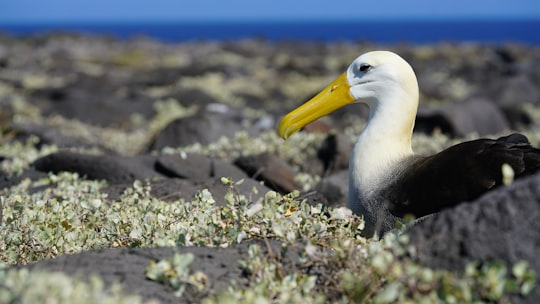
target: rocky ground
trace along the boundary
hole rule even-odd
[[[476,301],[536,303],[540,300],[540,288],[532,289],[535,273],[540,273],[540,190],[540,177],[535,175],[424,220],[400,233],[391,234],[383,240],[366,240],[358,235],[363,221],[345,210],[348,153],[367,116],[367,108],[357,104],[312,124],[285,143],[274,134],[279,118],[314,94],[344,70],[361,53],[376,49],[389,49],[402,55],[416,70],[421,91],[421,106],[415,127],[414,150],[420,153],[432,153],[464,139],[505,134],[513,129],[527,134],[534,145],[539,147],[540,47],[509,45],[442,44],[429,46],[377,45],[362,43],[269,42],[261,40],[164,44],[145,39],[118,41],[110,38],[69,35],[48,35],[22,38],[0,36],[0,152],[1,170],[0,257],[6,266],[1,275],[0,301],[27,301],[47,299],[86,299],[90,302],[122,301],[197,302],[331,302]]]

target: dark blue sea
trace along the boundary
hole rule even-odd
[[[532,45],[540,45],[540,18],[536,20],[461,20],[441,21],[435,20],[427,21],[342,21],[268,22],[264,21],[228,22],[204,22],[108,23],[82,23],[0,24],[0,32],[15,35],[29,35],[41,33],[60,32],[73,32],[77,33],[102,34],[124,39],[145,36],[165,42],[178,42],[208,40],[234,40],[246,38],[257,38],[272,41],[294,40],[315,41],[365,41],[379,43],[403,43],[424,44],[442,42],[470,42],[499,43],[514,42]]]

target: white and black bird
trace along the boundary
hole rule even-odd
[[[285,116],[280,122],[278,132],[284,140],[307,124],[344,106],[358,102],[366,103],[370,109],[368,122],[357,141],[350,157],[349,168],[349,186],[348,205],[353,212],[363,216],[366,224],[364,235],[371,236],[376,233],[380,235],[389,230],[408,213],[418,218],[464,202],[474,200],[487,191],[503,184],[502,165],[507,164],[512,168],[516,178],[533,173],[540,168],[540,150],[531,146],[527,138],[519,133],[496,139],[481,139],[460,143],[433,155],[423,156],[413,153],[411,141],[419,99],[419,89],[415,73],[409,64],[397,54],[387,51],[374,51],[362,55],[353,61],[346,71],[316,96]]]

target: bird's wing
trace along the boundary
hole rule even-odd
[[[502,170],[503,163],[510,165],[514,171],[516,177],[529,174],[537,170],[540,166],[540,150],[531,146],[526,137],[520,134],[513,134],[496,140],[488,139],[479,139],[458,144],[431,156],[415,159],[404,174],[399,185],[394,185],[398,194],[390,199],[389,208],[394,215],[400,216],[411,214],[418,217],[437,212],[465,201],[470,201],[477,198],[487,191],[502,184],[503,175]]]

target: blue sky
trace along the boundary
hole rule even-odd
[[[540,0],[372,0],[208,0],[0,0],[0,23],[24,22],[101,21],[173,21],[244,20],[265,20],[346,19],[360,20],[387,19],[450,18],[529,18],[540,19]]]

